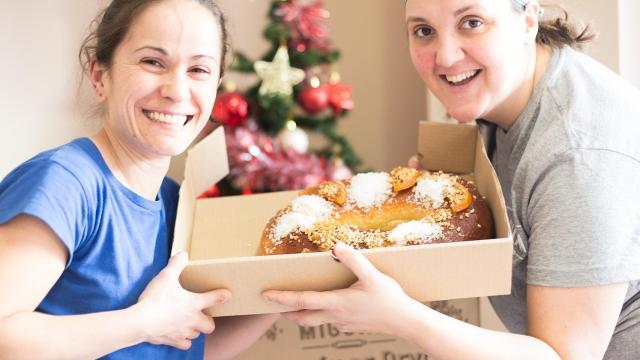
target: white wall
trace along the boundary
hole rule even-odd
[[[98,3],[94,1],[60,0],[52,1],[30,0],[12,1],[2,0],[0,7],[0,107],[4,116],[0,120],[0,145],[2,153],[0,160],[0,178],[22,161],[40,151],[60,144],[70,139],[90,132],[93,124],[82,115],[88,112],[87,98],[79,99],[77,91],[80,73],[77,57],[78,48],[87,25],[98,9]]]
[[[640,67],[638,63],[640,59],[640,1],[636,0],[619,0],[619,43],[620,53],[619,66],[620,74],[640,89]]]

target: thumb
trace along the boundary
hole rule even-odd
[[[334,254],[340,261],[342,263],[354,273],[359,280],[365,284],[369,282],[373,275],[379,272],[366,257],[352,247],[341,242],[337,242],[334,248]]]
[[[199,300],[199,308],[203,309],[217,305],[223,304],[224,303],[231,299],[232,295],[230,291],[226,289],[218,289],[210,291],[204,293],[198,294]]]
[[[167,265],[163,271],[167,272],[176,278],[178,278],[188,263],[188,257],[185,251],[181,251],[170,258]]]

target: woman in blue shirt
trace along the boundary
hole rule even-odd
[[[103,105],[101,130],[89,138],[83,138],[40,154],[19,166],[0,183],[0,325],[0,358],[204,358],[230,358],[254,342],[279,315],[268,315],[225,319],[216,323],[201,311],[205,308],[223,303],[232,296],[228,290],[220,289],[201,294],[191,293],[181,287],[177,278],[188,261],[185,253],[169,258],[178,194],[177,184],[165,177],[171,157],[184,151],[207,126],[222,73],[227,48],[224,16],[212,0],[113,0],[97,22],[97,28],[85,42],[81,54],[97,100]]]

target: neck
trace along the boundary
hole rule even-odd
[[[102,128],[99,132],[92,136],[91,140],[95,143],[103,157],[107,165],[116,178],[124,185],[131,190],[149,200],[155,200],[160,187],[169,167],[170,157],[152,158],[143,155],[127,146],[110,133],[108,129]]]
[[[542,76],[545,72],[548,66],[551,57],[552,49],[536,44],[532,56],[534,60],[529,63],[526,70],[524,81],[518,89],[503,102],[503,105],[498,107],[495,112],[495,116],[489,115],[487,121],[494,123],[506,131],[513,125],[519,116],[524,110],[533,95],[534,91]]]

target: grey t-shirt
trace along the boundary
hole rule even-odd
[[[577,287],[629,282],[626,299],[605,359],[640,359],[640,240],[640,101],[640,92],[602,65],[585,55],[566,47],[554,51],[548,68],[538,84],[531,99],[512,127],[507,132],[487,124],[480,126],[487,137],[490,153],[504,193],[514,238],[512,295],[492,297],[491,301],[496,311],[510,331],[520,333],[526,332],[526,284],[559,287]]]

